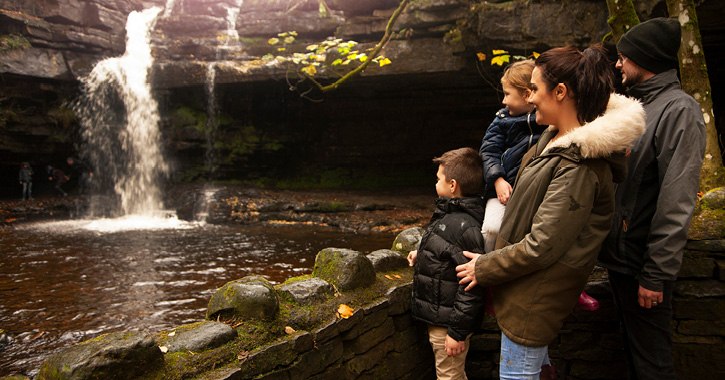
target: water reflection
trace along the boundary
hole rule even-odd
[[[104,333],[121,330],[155,331],[204,318],[208,301],[214,291],[225,283],[252,274],[261,275],[277,284],[290,277],[311,272],[316,252],[326,247],[347,247],[367,253],[373,250],[391,247],[393,236],[389,234],[354,234],[309,226],[226,226],[190,224],[169,219],[163,223],[176,224],[174,228],[119,228],[103,221],[73,221],[33,224],[0,233],[0,245],[5,255],[0,260],[0,328],[16,335],[14,343],[0,347],[0,377],[15,372],[34,374],[44,359],[55,350]],[[142,226],[136,221],[129,226]]]

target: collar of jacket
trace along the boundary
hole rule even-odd
[[[672,69],[656,75],[645,81],[639,83],[633,86],[628,90],[628,94],[633,97],[640,100],[645,104],[649,103],[657,97],[662,92],[673,88],[677,89],[681,88],[680,82],[677,76],[677,69]]]
[[[606,158],[617,152],[622,152],[631,147],[632,143],[644,133],[645,127],[645,114],[642,105],[638,100],[617,94],[612,94],[610,98],[605,112],[594,120],[570,131],[565,135],[552,142],[543,150],[542,155],[549,153],[561,153],[568,151],[584,159],[599,158]],[[555,131],[550,126],[545,133],[549,135]],[[542,142],[547,142],[542,135]]]
[[[446,214],[454,212],[464,212],[469,214],[478,220],[482,220],[484,213],[484,204],[481,197],[474,197],[452,198],[446,197],[441,197],[436,200],[436,210],[434,214]]]

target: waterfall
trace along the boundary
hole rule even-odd
[[[166,2],[163,15],[161,16],[165,18],[170,16],[172,13],[175,6],[175,1],[177,0],[166,0]]]
[[[150,33],[161,8],[154,7],[140,12],[130,12],[126,27],[126,50],[123,56],[107,59],[98,63],[87,77],[83,78],[82,96],[74,109],[81,119],[81,133],[83,138],[82,155],[93,167],[94,174],[93,187],[95,191],[113,192],[118,204],[111,212],[114,216],[127,215],[152,215],[161,208],[159,183],[170,171],[161,151],[160,142],[158,104],[152,96],[147,77],[153,62],[150,44]],[[106,207],[108,202],[102,201]]]
[[[207,73],[205,86],[205,90],[207,97],[207,103],[206,112],[207,116],[205,132],[206,138],[206,143],[205,164],[208,171],[208,180],[213,181],[216,177],[218,166],[218,158],[216,152],[216,132],[217,128],[216,111],[217,106],[216,103],[215,90],[216,62],[210,62],[207,67]]]

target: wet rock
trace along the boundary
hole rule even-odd
[[[68,348],[54,354],[43,364],[38,375],[38,379],[52,379],[56,380],[115,379],[122,380],[136,378],[149,370],[163,364],[162,354],[152,337],[140,332],[116,332],[98,337]]]
[[[24,49],[15,49],[4,51],[0,53],[0,72],[7,73],[53,79],[72,79],[72,75],[68,69],[65,59],[60,51],[40,48],[26,48]]]
[[[279,292],[289,297],[302,306],[322,302],[329,296],[334,294],[334,288],[326,280],[316,277],[305,280],[282,284],[279,288]]]
[[[212,319],[221,314],[235,317],[243,320],[256,319],[269,319],[275,317],[279,309],[279,303],[274,289],[270,283],[264,278],[257,276],[248,276],[238,280],[229,282],[217,290],[210,300],[207,309],[207,318]]]
[[[414,227],[406,230],[397,235],[393,243],[392,250],[400,252],[406,255],[413,250],[417,250],[423,235],[424,231],[421,227]]]
[[[351,290],[356,288],[370,286],[375,280],[375,273],[371,261],[361,253],[350,249],[334,248],[325,248],[317,254],[313,272],[313,276],[319,277],[331,283],[336,286],[338,290]]]
[[[366,256],[371,261],[376,272],[385,272],[402,268],[408,265],[406,258],[400,253],[396,251],[386,249],[383,249],[372,252]]]
[[[223,345],[236,337],[237,333],[235,329],[224,323],[210,321],[206,321],[198,324],[183,326],[176,328],[174,336],[162,342],[168,348],[169,352],[175,352],[185,350],[194,352],[198,352]]]

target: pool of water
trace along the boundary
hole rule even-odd
[[[146,224],[136,221],[71,221],[27,224],[0,232],[0,246],[3,253],[0,259],[0,328],[12,337],[12,343],[0,343],[0,377],[13,373],[34,375],[44,360],[55,351],[102,334],[115,331],[155,331],[204,319],[208,300],[216,290],[227,282],[249,275],[260,275],[275,283],[281,283],[289,277],[311,273],[316,253],[327,247],[351,248],[366,253],[392,246],[393,234],[358,234],[327,228],[302,225],[254,226],[197,224],[168,220]]]

